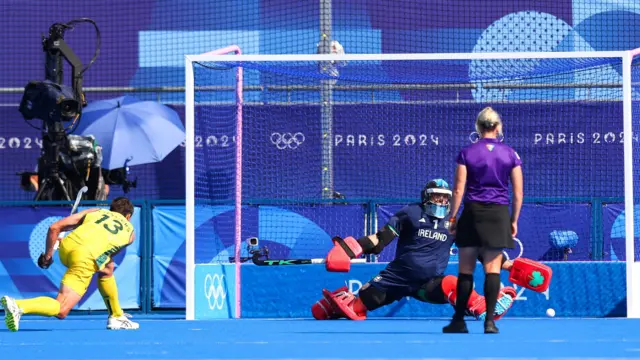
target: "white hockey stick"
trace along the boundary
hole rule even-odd
[[[70,215],[72,215],[76,212],[82,197],[84,193],[88,191],[88,188],[84,185],[79,191],[77,195],[73,206]],[[60,243],[59,239],[64,238],[65,235],[66,237],[66,232],[63,232],[59,235],[58,239],[54,245],[54,253],[58,248]]]

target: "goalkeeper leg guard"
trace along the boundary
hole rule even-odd
[[[484,320],[486,317],[486,304],[485,297],[480,295],[476,293],[476,296],[471,300],[468,305],[467,314],[474,317],[476,320],[480,319]]]
[[[352,320],[366,320],[366,312],[362,312],[363,305],[361,301],[353,294],[347,291],[342,291],[335,293],[331,294],[330,301],[334,308],[338,311],[340,315]]]
[[[457,294],[456,289],[458,280],[456,276],[451,275],[447,275],[442,279],[441,283],[441,287],[444,294],[447,298],[450,304],[455,307],[455,303],[457,298]]]
[[[333,294],[341,292],[348,291],[347,286],[336,289],[333,293],[324,288],[322,291],[323,295],[322,299],[318,300],[312,307],[311,311],[313,316],[317,320],[329,320],[338,319],[342,317],[332,304],[330,299]]]
[[[472,316],[477,319],[486,315],[486,306],[484,297],[479,295],[476,291],[472,289],[467,304],[467,315]],[[454,308],[457,300],[457,277],[452,275],[447,275],[442,280],[441,285],[443,293],[447,296],[448,301]]]

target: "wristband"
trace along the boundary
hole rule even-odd
[[[450,223],[455,223],[456,221],[456,217],[451,217],[449,220]]]

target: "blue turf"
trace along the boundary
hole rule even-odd
[[[106,331],[104,317],[71,317],[65,320],[32,320],[21,323],[21,332],[15,333],[0,329],[0,359],[130,359],[321,359],[491,359],[619,359],[640,357],[640,321],[624,319],[504,319],[497,322],[502,334],[494,335],[482,335],[482,322],[472,321],[468,323],[471,334],[449,335],[441,334],[441,328],[446,324],[445,320],[396,319],[355,322],[349,321],[281,320],[250,320],[190,321],[146,318],[139,319],[142,328],[137,331]]]

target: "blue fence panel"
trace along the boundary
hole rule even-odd
[[[561,225],[562,229],[574,231],[580,239],[570,260],[590,260],[583,255],[600,247],[606,262],[550,262],[555,276],[548,294],[539,294],[519,289],[518,301],[510,312],[510,316],[541,316],[548,307],[553,307],[559,316],[625,316],[624,292],[616,295],[625,285],[624,262],[614,261],[624,259],[624,241],[621,231],[624,219],[623,204],[616,198],[580,203],[532,203],[530,198],[522,212],[521,232],[524,246],[524,256],[542,260],[557,260],[549,243],[549,233]],[[184,206],[181,201],[137,203],[132,222],[138,235],[136,242],[116,258],[116,277],[123,308],[146,312],[185,308],[185,293]],[[56,256],[54,265],[48,270],[42,270],[36,266],[37,257],[43,251],[46,231],[51,223],[68,214],[69,208],[24,202],[20,203],[0,203],[0,221],[4,234],[0,241],[0,293],[19,298],[47,295],[54,297],[65,269]],[[321,287],[333,289],[346,284],[355,292],[382,268],[385,264],[367,264],[363,266],[354,266],[348,275],[327,273],[322,266],[258,268],[252,265],[242,266],[243,299],[242,317],[270,317],[309,316],[309,307],[321,297]],[[333,218],[347,224],[332,223],[325,229],[326,233],[359,236],[382,225],[403,205],[370,203],[350,204],[344,208],[359,208]],[[448,316],[451,309],[423,304],[414,300],[404,300],[373,313],[370,316]],[[105,310],[94,281],[76,310]],[[324,214],[312,210],[315,206],[310,205],[297,210],[316,223],[322,223]],[[394,248],[392,244],[378,260],[383,262],[392,259]],[[542,227],[532,219],[546,216],[548,228]],[[281,301],[283,288],[292,295],[284,305]],[[456,274],[454,263],[447,272]],[[483,281],[480,270],[475,281]],[[503,275],[503,284],[509,284]]]
[[[601,210],[602,238],[603,255],[605,260],[616,260],[625,261],[626,257],[625,242],[625,226],[624,203],[620,202],[603,203]],[[640,244],[640,206],[636,205],[634,208],[634,231],[635,251],[637,255]]]
[[[57,251],[54,256],[54,262],[48,270],[40,269],[37,265],[38,256],[45,250],[46,236],[49,226],[59,219],[69,215],[70,208],[63,207],[31,206],[1,206],[0,211],[0,227],[4,230],[0,242],[0,294],[18,298],[27,298],[39,296],[49,296],[56,297],[60,283],[66,269],[59,259]],[[141,248],[146,240],[142,228],[144,224],[142,207],[136,206],[131,221],[138,236],[135,242],[114,258],[116,269],[114,275],[117,281],[121,306],[126,309],[139,309],[141,302],[140,286],[141,272]],[[107,310],[97,288],[95,280],[90,285],[86,293],[74,310]]]
[[[553,273],[553,279],[547,292],[539,293],[516,287],[518,296],[507,317],[544,317],[547,309],[552,308],[556,311],[556,316],[567,317],[592,317],[625,316],[626,310],[626,294],[619,290],[625,288],[626,275],[624,262],[550,262]],[[321,290],[325,288],[333,290],[346,285],[354,292],[384,268],[385,264],[353,264],[349,273],[328,273],[322,265],[312,265],[261,267],[250,265],[242,266],[242,317],[254,318],[261,317],[311,317],[311,305],[322,298]],[[435,305],[407,298],[368,314],[373,317],[450,317],[454,309],[449,305]],[[484,278],[482,267],[478,265],[474,276],[475,286],[481,294]],[[508,280],[508,273],[502,272],[501,279],[504,286],[513,286]],[[450,264],[446,271],[447,274],[457,274],[457,264]],[[196,283],[196,289],[203,288],[204,284]],[[225,294],[234,289],[224,288]]]
[[[323,258],[332,246],[331,237],[338,234],[351,235],[357,237],[364,235],[365,215],[366,207],[360,204],[343,205],[325,206],[312,205],[282,206],[263,205],[247,207],[243,210],[243,235],[260,237],[260,246],[268,245],[272,258]],[[185,308],[185,210],[183,205],[153,206],[153,308]],[[233,208],[225,205],[210,207],[212,211],[200,212],[196,221],[197,233],[206,233],[208,242],[216,242],[215,246],[211,244],[199,244],[196,238],[196,250],[200,247],[205,250],[196,254],[196,263],[205,263],[222,261],[227,262],[233,253]],[[246,249],[243,248],[241,254],[247,256]],[[215,232],[217,236],[209,236]]]
[[[153,276],[153,307],[160,308],[185,308],[185,210],[184,206],[166,205],[168,206],[156,206],[152,208],[153,226]]]

